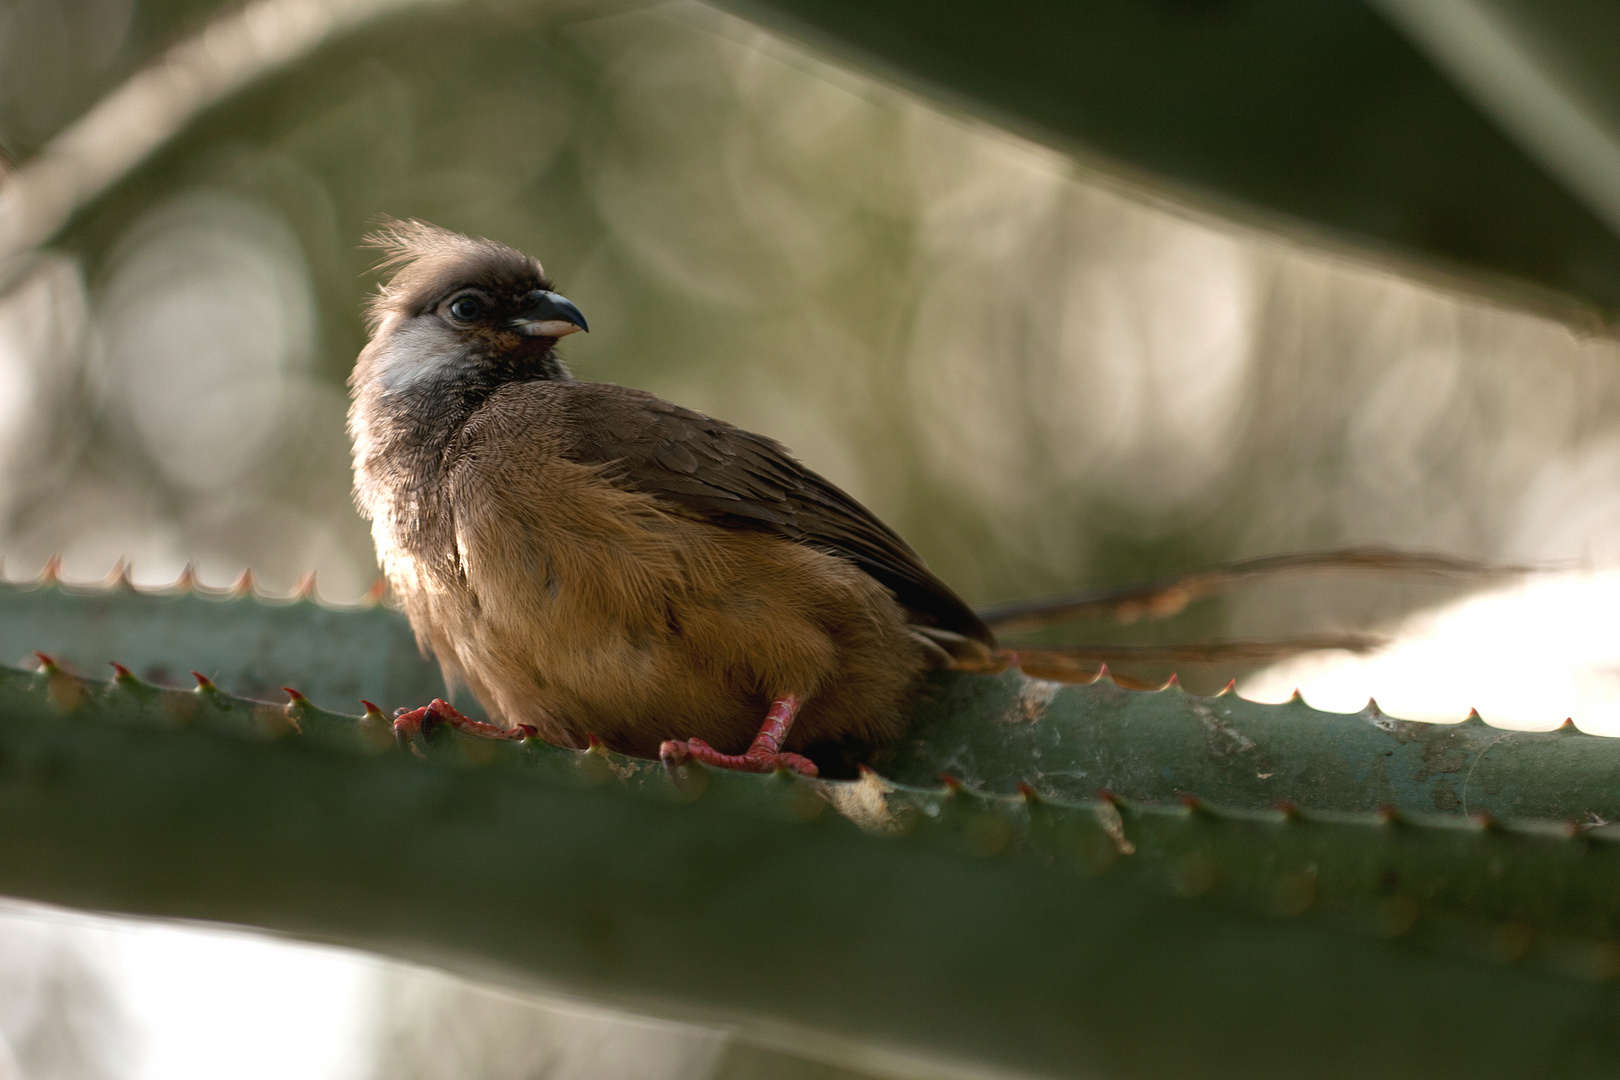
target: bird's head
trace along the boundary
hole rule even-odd
[[[385,252],[378,269],[394,271],[367,308],[371,341],[361,355],[350,383],[358,390],[438,393],[464,386],[492,386],[512,380],[570,378],[553,349],[559,338],[588,328],[585,318],[575,305],[554,291],[539,262],[512,248],[487,239],[467,237],[420,221],[392,221],[366,239],[366,244]]]

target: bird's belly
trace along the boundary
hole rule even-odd
[[[579,747],[593,734],[617,749],[648,756],[667,738],[702,738],[726,753],[745,750],[773,699],[790,694],[807,703],[789,745],[815,739],[886,739],[903,723],[903,706],[921,671],[921,654],[906,632],[903,611],[880,585],[845,561],[781,539],[705,525],[658,513],[647,526],[600,535],[536,525],[519,545],[470,533],[461,546],[464,585],[444,593],[445,617],[434,616],[431,640],[441,658],[447,656],[491,714],[507,724],[531,724],[548,740]]]
[[[679,606],[680,596],[641,597],[633,610],[615,609],[593,588],[571,589],[566,584],[526,599],[513,597],[493,611],[485,604],[472,625],[449,637],[459,663],[486,708],[509,724],[528,723],[552,740],[579,746],[592,734],[618,748],[647,752],[672,731],[688,730],[732,743],[734,730],[745,731],[763,715],[764,692],[750,689],[751,675],[693,655],[693,642],[681,632],[680,620],[658,617]]]

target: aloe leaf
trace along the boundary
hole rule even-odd
[[[382,716],[336,716],[302,700],[267,706],[209,687],[178,693],[124,678],[107,685],[49,669],[0,673],[0,892],[91,909],[245,924],[579,995],[638,1011],[724,1023],[817,1056],[858,1063],[874,1048],[987,1073],[1125,1077],[1293,1077],[1303,1066],[1322,1077],[1609,1075],[1620,1062],[1620,999],[1612,981],[1620,962],[1620,830],[1436,816],[1297,814],[998,796],[960,787],[906,788],[870,775],[855,783],[664,768],[611,754],[471,739],[450,731],[402,753]]]
[[[375,601],[347,608],[325,606],[306,596],[282,601],[259,600],[247,582],[226,593],[185,586],[156,592],[138,591],[119,578],[99,587],[63,586],[49,574],[34,586],[0,584],[0,663],[22,663],[37,651],[85,674],[107,672],[109,663],[119,662],[147,681],[162,685],[191,685],[191,671],[203,673],[221,687],[253,698],[279,697],[282,685],[295,684],[316,703],[331,708],[350,708],[363,698],[390,709],[421,704],[446,694],[437,666],[423,658],[401,614]],[[457,700],[471,712],[476,704]]]
[[[1457,724],[1416,723],[1389,717],[1372,705],[1355,715],[1318,711],[1297,700],[1281,706],[1250,702],[1230,693],[1204,699],[1172,687],[1153,694],[1126,689],[1105,678],[1087,686],[1068,686],[1009,673],[997,677],[957,674],[938,675],[924,694],[908,738],[871,759],[880,773],[903,784],[931,785],[948,773],[974,788],[1011,795],[1023,783],[1052,798],[1091,799],[1101,789],[1138,801],[1172,803],[1189,793],[1231,808],[1270,809],[1283,801],[1322,811],[1485,812],[1497,817],[1620,821],[1620,740],[1580,734],[1570,724],[1552,733],[1494,729],[1474,717]],[[51,583],[34,587],[0,586],[0,660],[20,660],[38,651],[83,673],[102,671],[115,660],[155,683],[190,682],[189,671],[203,672],[221,688],[253,698],[279,697],[279,687],[292,684],[323,707],[345,709],[366,698],[386,709],[418,705],[445,693],[436,665],[421,657],[404,617],[382,604],[333,609],[307,599],[266,603],[247,590],[230,596],[185,590],[143,594],[128,587],[68,588]],[[475,713],[476,703],[458,699],[458,706]]]
[[[1474,716],[1455,724],[1411,722],[1386,715],[1373,703],[1354,715],[1318,711],[1298,699],[1282,705],[1255,703],[1228,692],[1208,699],[1188,694],[1175,685],[1149,694],[1123,688],[1105,678],[1085,686],[1064,686],[1009,673],[997,678],[956,674],[938,677],[905,741],[872,762],[884,774],[904,783],[927,783],[947,772],[976,788],[1009,793],[1021,782],[1057,799],[1090,798],[1100,789],[1149,802],[1172,802],[1189,793],[1231,807],[1270,808],[1283,801],[1323,811],[1370,811],[1386,805],[1413,812],[1489,813],[1495,816],[1620,821],[1620,740],[1579,733],[1572,723],[1546,733],[1493,728]]]

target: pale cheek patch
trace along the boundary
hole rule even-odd
[[[379,329],[379,336],[392,333],[388,346],[377,358],[376,377],[385,394],[401,393],[432,383],[452,380],[472,367],[474,362],[468,344],[453,331],[435,321],[414,320],[395,329],[386,323]]]

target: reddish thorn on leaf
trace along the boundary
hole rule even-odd
[[[1368,702],[1364,709],[1369,715],[1374,716],[1382,715],[1381,710],[1375,698],[1369,697]]]
[[[229,595],[233,598],[244,598],[254,593],[254,581],[251,568],[245,568],[229,591]]]
[[[1117,807],[1120,801],[1118,796],[1108,788],[1098,789],[1097,796],[1100,801],[1110,806]]]
[[[295,590],[295,599],[302,601],[312,601],[316,599],[316,575],[313,570],[304,574],[300,579]]]
[[[387,597],[388,587],[385,577],[379,576],[373,582],[364,596],[363,601],[367,606],[375,606],[382,603]]]
[[[1204,814],[1209,812],[1208,808],[1204,802],[1198,796],[1190,794],[1183,794],[1179,800],[1180,804],[1194,814]]]
[[[595,752],[600,753],[605,752],[606,748],[602,740],[593,733],[587,733],[587,752]]]
[[[1298,806],[1290,800],[1279,800],[1275,805],[1286,821],[1295,822],[1302,820],[1302,815]]]
[[[1235,694],[1237,690],[1235,677],[1224,686],[1217,696],[1221,696],[1229,694]]]
[[[120,663],[116,662],[110,662],[110,664],[115,670],[115,679],[120,682],[127,681],[134,681],[134,677],[129,669]]]
[[[41,666],[41,670],[47,673],[55,674],[61,670],[60,667],[54,659],[48,655],[37,651],[33,655],[37,658]]]
[[[189,593],[195,590],[196,584],[195,565],[189,561],[183,567],[174,583],[170,587],[170,591],[177,593]]]
[[[216,691],[217,688],[208,677],[198,672],[195,671],[191,672],[198,684],[197,691]]]
[[[1180,687],[1179,677],[1177,673],[1172,672],[1161,689],[1166,690]]]
[[[538,730],[536,726],[522,723],[516,724],[514,730],[521,733],[520,738],[525,740],[538,738]]]
[[[288,687],[281,688],[289,697],[289,704],[301,707],[307,707],[310,703],[306,696],[294,688]]]
[[[1567,718],[1554,730],[1560,734],[1572,734],[1579,733],[1579,729],[1572,718]]]
[[[46,561],[40,575],[40,585],[51,585],[59,583],[62,567],[62,555],[53,553]]]
[[[129,577],[129,567],[127,562],[123,557],[119,557],[112,566],[100,584],[100,588],[110,591],[125,587],[132,587],[132,583]]]
[[[1114,680],[1107,664],[1102,662],[1097,673],[1092,682],[1097,683]]]
[[[1483,830],[1491,831],[1499,828],[1499,822],[1490,812],[1483,810],[1477,810],[1469,813],[1469,817],[1477,826]]]
[[[1381,822],[1387,825],[1393,825],[1402,823],[1403,817],[1398,807],[1388,803],[1379,805],[1376,812]]]
[[[955,795],[965,790],[965,785],[960,779],[949,773],[944,773],[939,776],[940,781],[950,795]]]
[[[362,699],[360,703],[364,706],[365,712],[363,717],[367,720],[387,720],[386,716],[378,706],[368,700]]]
[[[1027,783],[1021,781],[1016,784],[1016,790],[1026,803],[1035,803],[1041,801],[1041,796],[1034,788]]]
[[[1300,690],[1297,686],[1293,691],[1288,701],[1289,704],[1304,704],[1304,699]]]

